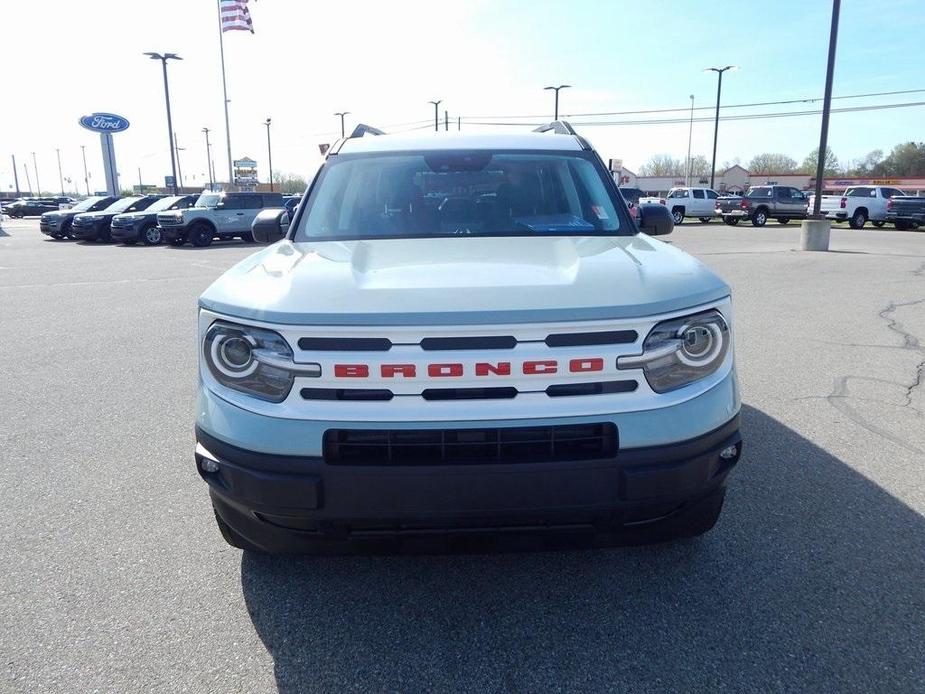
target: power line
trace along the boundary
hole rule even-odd
[[[690,118],[675,118],[671,119],[647,119],[612,121],[572,121],[571,126],[612,126],[635,125],[656,125],[682,123],[690,123]],[[768,113],[746,114],[720,116],[720,120],[736,121],[745,120],[768,119],[822,114],[821,108],[812,110],[775,112]],[[831,113],[861,112],[925,106],[925,101],[864,106],[836,108],[831,109]],[[516,123],[469,120],[463,119],[465,123],[472,125],[518,127],[540,126],[546,124],[541,122],[531,123],[520,122]],[[713,122],[713,116],[694,118],[694,122]]]
[[[690,113],[690,106],[674,108],[652,109],[623,111],[563,114],[564,117],[590,117],[616,115],[630,115],[660,113],[681,112]],[[774,101],[724,105],[721,109],[757,107],[761,106],[784,105],[822,101],[822,97]],[[832,96],[833,100],[864,98],[919,93],[924,93],[925,89],[904,90],[836,96]],[[549,113],[544,114],[522,115],[472,116],[463,116],[463,118],[480,119],[491,119],[548,118]],[[714,106],[704,106],[693,109],[697,111],[714,111]]]

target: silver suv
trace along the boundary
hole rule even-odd
[[[252,242],[251,225],[260,210],[266,208],[282,208],[284,204],[281,193],[228,192],[224,193],[207,192],[200,195],[194,206],[187,209],[166,211],[158,214],[157,223],[163,238],[171,245],[180,246],[189,241],[193,246],[202,247],[210,245],[214,239],[227,239],[239,237],[246,242]]]

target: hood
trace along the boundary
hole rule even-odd
[[[371,325],[432,324],[475,324],[640,317],[690,308],[728,296],[729,287],[702,263],[670,245],[640,234],[618,237],[523,237],[406,239],[308,243],[279,242],[240,262],[211,285],[200,298],[200,306],[226,315],[285,324]]]

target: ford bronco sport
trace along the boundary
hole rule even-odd
[[[209,246],[215,238],[222,240],[239,237],[246,242],[252,242],[251,225],[260,209],[271,207],[283,207],[283,199],[281,193],[232,192],[226,193],[203,192],[192,207],[157,213],[157,222],[161,238],[175,246],[181,246],[187,242],[198,247]]]
[[[389,136],[365,125],[333,146],[291,221],[286,210],[263,210],[252,225],[256,241],[273,244],[234,266],[205,291],[199,300],[199,390],[195,464],[209,490],[220,532],[232,546],[262,552],[331,552],[418,547],[424,538],[450,549],[474,535],[539,540],[580,535],[602,545],[701,535],[715,524],[723,503],[726,477],[741,454],[729,287],[703,264],[654,236],[672,231],[670,212],[660,205],[640,207],[638,228],[598,154],[561,120],[530,134]]]

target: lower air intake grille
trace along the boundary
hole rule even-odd
[[[331,429],[324,434],[324,461],[332,465],[406,466],[529,463],[604,459],[615,457],[618,447],[617,429],[611,422],[586,424],[536,427],[404,430],[365,430]]]

